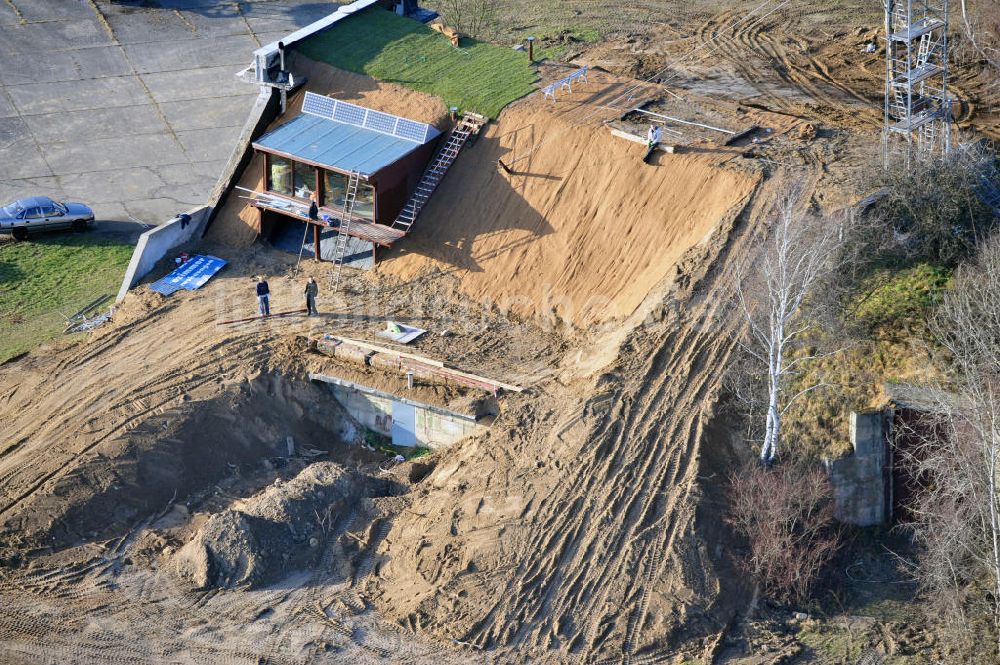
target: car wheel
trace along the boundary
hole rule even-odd
[[[86,231],[87,225],[85,221],[81,220],[74,220],[72,223],[72,228],[74,232],[80,233]]]
[[[12,230],[13,239],[20,241],[27,240],[28,236],[27,229],[21,227],[17,227]]]

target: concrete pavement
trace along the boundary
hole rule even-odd
[[[252,61],[252,51],[333,11],[338,3],[328,0],[259,0],[245,3],[228,0],[1,0],[0,5],[0,204],[29,194],[90,203],[99,219],[124,221],[131,217],[156,225],[177,213],[204,202],[230,153],[257,92],[255,86],[237,80],[233,75]]]

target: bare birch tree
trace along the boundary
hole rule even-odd
[[[817,356],[792,356],[791,350],[809,331],[810,323],[800,316],[803,304],[810,291],[831,268],[840,233],[839,225],[818,219],[801,210],[799,192],[791,191],[776,206],[775,217],[759,256],[749,269],[738,267],[736,271],[738,303],[746,319],[747,329],[743,347],[750,359],[764,375],[765,398],[763,439],[760,450],[760,461],[767,463],[773,462],[780,451],[782,417],[798,398],[824,385],[818,384],[799,389],[793,394],[789,394],[789,382],[801,364]]]
[[[954,381],[946,396],[934,404],[944,436],[931,436],[916,456],[920,476],[930,480],[917,510],[918,521],[917,535],[925,547],[920,573],[926,587],[947,603],[960,625],[975,630],[976,618],[987,608],[994,635],[994,653],[1000,658],[1000,238],[995,237],[983,245],[974,263],[961,269],[934,322],[941,343],[949,354]]]

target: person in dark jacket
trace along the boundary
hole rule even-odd
[[[269,303],[269,287],[267,282],[263,276],[258,276],[257,280],[256,289],[257,298],[258,298],[260,316],[265,317],[270,316]]]
[[[313,221],[318,221],[318,192],[314,192],[310,196],[310,204],[308,214],[309,219]]]
[[[309,277],[306,283],[304,292],[306,300],[307,316],[319,315],[316,306],[316,298],[318,294],[318,285],[313,277]]]

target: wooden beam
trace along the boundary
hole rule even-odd
[[[303,308],[303,309],[292,310],[274,313],[269,316],[254,315],[256,316],[218,322],[217,325],[221,325],[266,319],[280,318],[293,315],[306,313],[307,309]]]
[[[314,257],[317,262],[319,262],[322,260],[320,254],[320,226],[317,225],[313,225]]]
[[[393,355],[411,360],[415,362],[441,370],[443,374],[449,374],[472,381],[490,384],[514,392],[522,392],[524,388],[512,384],[508,384],[491,379],[466,372],[447,366],[444,362],[412,354],[354,339],[343,337],[333,336],[333,338],[343,343],[384,354]]]
[[[611,132],[614,136],[645,145],[648,145],[647,140],[640,136],[629,133],[615,128],[611,128]],[[676,152],[676,146],[671,145],[660,142],[655,148],[663,151],[667,153],[672,154]]]

